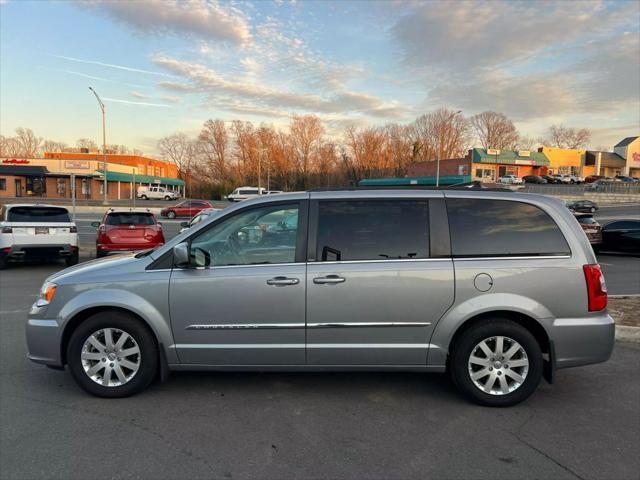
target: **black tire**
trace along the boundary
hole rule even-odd
[[[0,270],[6,269],[8,263],[5,256],[1,256],[0,259]]]
[[[176,214],[175,211],[170,211],[167,213],[167,217],[170,219],[172,219],[176,218]]]
[[[170,201],[171,199],[171,197],[167,195],[167,196],[164,197],[165,201]]]
[[[497,318],[485,321],[469,328],[462,333],[451,348],[448,369],[454,384],[467,398],[481,405],[493,407],[502,407],[515,405],[527,399],[536,389],[541,379],[543,371],[543,360],[540,346],[532,334],[522,326],[510,320]],[[487,393],[479,388],[472,380],[469,370],[469,360],[476,346],[482,341],[497,336],[509,337],[519,343],[526,353],[528,363],[528,371],[523,383],[510,393],[500,394]]]
[[[143,390],[152,382],[158,371],[158,357],[157,346],[154,336],[147,326],[135,317],[124,312],[108,310],[90,316],[80,324],[72,334],[67,349],[67,361],[71,375],[81,388],[87,392],[100,397],[111,398],[119,398],[133,395]],[[121,330],[129,334],[136,342],[140,351],[139,357],[140,363],[138,370],[127,383],[117,386],[104,386],[91,379],[84,370],[81,358],[81,354],[84,343],[93,333],[106,328],[111,328]]]
[[[148,197],[146,195],[142,195],[141,194],[140,199],[144,200],[148,200]]]
[[[107,256],[105,255],[107,254],[100,250],[96,250],[96,258],[101,258]]]
[[[69,267],[78,264],[79,260],[79,254],[77,251],[70,256],[66,258],[65,259],[66,266]]]

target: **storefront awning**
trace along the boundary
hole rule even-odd
[[[50,173],[45,166],[35,166],[13,165],[0,165],[0,174],[3,175],[26,176],[42,177]]]
[[[511,150],[500,150],[497,155],[490,150],[489,151],[479,148],[472,149],[472,163],[479,163],[504,164],[512,165],[533,166],[549,166],[550,162],[544,153],[532,151],[528,152]]]
[[[172,186],[184,186],[185,182],[180,179],[164,177],[158,177],[146,175],[139,175],[135,174],[135,182],[137,183],[154,184]],[[134,179],[134,175],[120,172],[107,171],[107,181],[118,181],[131,183]],[[103,170],[96,170],[94,176],[103,177]]]

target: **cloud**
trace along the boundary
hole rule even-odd
[[[150,96],[146,94],[141,93],[136,91],[133,91],[129,93],[132,97],[140,99],[146,99],[150,98]]]
[[[155,103],[131,101],[123,99],[119,99],[107,97],[103,97],[103,100],[106,102],[120,103],[125,104],[145,106],[156,107],[171,108],[172,105]]]
[[[215,96],[225,96],[251,102],[254,108],[263,107],[274,107],[287,110],[297,110],[320,113],[359,112],[368,115],[377,116],[400,117],[408,111],[406,108],[365,93],[346,91],[333,92],[329,95],[321,96],[316,94],[302,93],[271,87],[265,84],[239,80],[228,80],[216,71],[201,64],[182,61],[166,56],[159,56],[154,59],[155,64],[182,78],[182,82],[160,82],[159,86],[172,91],[204,93]]]
[[[220,40],[239,45],[244,45],[250,43],[251,37],[250,28],[247,20],[241,12],[229,4],[222,5],[214,0],[156,0],[112,1],[90,0],[81,4],[86,7],[98,10],[143,34],[188,36],[201,38],[207,41]]]
[[[58,69],[52,68],[50,69],[48,68],[46,69],[61,72],[89,79],[118,84],[125,85],[137,88],[147,88],[148,86],[119,81],[97,76],[87,74],[80,72],[69,70]],[[41,68],[46,68],[45,66]]]
[[[161,97],[160,95],[160,99],[168,103],[176,104],[181,102],[179,101],[181,101],[179,97],[175,96],[166,95],[162,95]]]

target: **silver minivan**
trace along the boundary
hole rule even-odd
[[[80,386],[94,395],[119,398],[141,391],[156,378],[165,379],[170,370],[346,371],[365,370],[448,372],[456,386],[470,399],[487,406],[511,406],[529,397],[543,378],[552,383],[556,369],[602,362],[610,357],[614,342],[614,322],[606,312],[607,296],[603,275],[581,226],[561,202],[544,196],[505,192],[446,190],[342,190],[275,195],[244,201],[189,229],[157,250],[89,262],[56,273],[46,280],[27,320],[27,340],[30,360],[57,368],[67,367]]]

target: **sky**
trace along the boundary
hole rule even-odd
[[[101,119],[97,103],[87,87],[92,86],[104,100],[107,112],[107,143],[120,144],[157,154],[157,139],[179,131],[195,136],[206,119],[245,120],[286,128],[292,115],[317,114],[324,122],[329,135],[339,137],[346,126],[381,125],[388,122],[409,122],[424,113],[445,106],[469,116],[485,110],[501,111],[513,120],[521,134],[538,138],[552,124],[591,128],[593,135],[590,147],[611,149],[622,137],[640,134],[640,1],[473,1],[293,1],[289,0],[219,1],[212,0],[58,1],[0,0],[0,133],[9,136],[19,126],[32,128],[39,136],[72,144],[81,137],[101,142]]]

